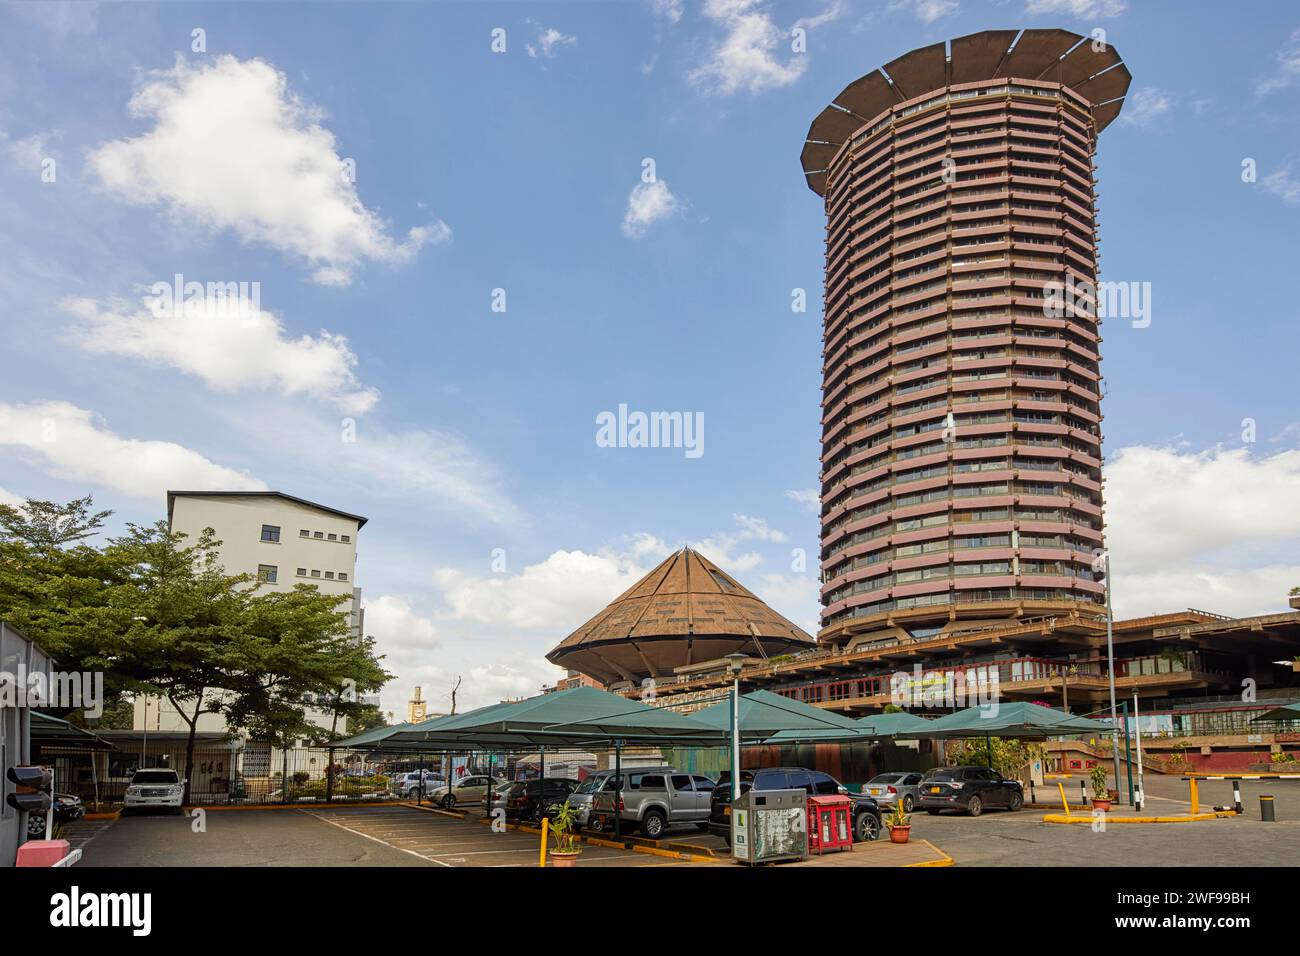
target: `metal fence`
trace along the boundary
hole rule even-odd
[[[424,792],[409,795],[427,800],[452,766],[438,754],[420,755],[364,754],[320,747],[298,747],[281,750],[259,742],[241,740],[218,746],[196,747],[189,782],[189,803],[208,805],[255,805],[370,802],[409,798],[398,790],[398,782],[409,773],[426,770]],[[42,762],[54,764],[58,792],[77,794],[86,804],[121,805],[132,774],[139,769],[170,768],[185,776],[186,758],[184,746],[162,747],[152,743],[145,753],[120,749],[93,753],[69,747],[47,746],[41,754]],[[535,777],[540,769],[536,754],[493,754],[491,768],[494,777],[510,780]],[[545,775],[579,778],[596,765],[594,754],[546,754]],[[486,754],[457,757],[459,776],[485,774],[489,768]]]

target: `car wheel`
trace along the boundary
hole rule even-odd
[[[604,825],[603,818],[595,815],[590,815],[586,827],[596,833],[602,833],[604,830]]]
[[[905,813],[911,813],[914,808],[914,799],[910,794],[903,797],[903,809]]]
[[[967,813],[972,817],[978,817],[982,812],[982,802],[979,796],[971,796],[966,807]]]
[[[46,825],[45,817],[43,815],[29,814],[27,824],[27,834],[29,838],[43,839],[45,833]]]
[[[443,808],[450,810],[454,809],[456,805],[456,799],[454,794],[450,793],[444,796],[442,803]]]
[[[1019,811],[1023,806],[1023,793],[1014,790],[1011,794],[1008,807],[1012,811]]]
[[[645,815],[641,823],[641,830],[643,835],[652,840],[656,840],[663,836],[666,826],[665,816],[659,811],[650,809]]]
[[[854,832],[855,842],[872,842],[880,838],[882,828],[881,819],[875,814],[868,811],[858,815],[854,823]]]

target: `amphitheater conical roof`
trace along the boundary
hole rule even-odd
[[[774,610],[701,553],[685,547],[669,557],[546,655],[553,664],[583,673],[605,682],[667,676],[677,667],[713,660],[737,651],[757,656],[815,648],[814,638]]]

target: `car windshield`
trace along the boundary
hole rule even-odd
[[[895,783],[901,780],[904,775],[900,773],[884,773],[876,776],[868,782],[872,784],[888,784]]]
[[[947,769],[945,770],[933,770],[927,773],[923,779],[928,780],[947,781],[957,779],[959,773],[955,770]]]
[[[179,780],[176,771],[152,770],[138,771],[132,778],[132,784],[177,784]]]
[[[580,784],[575,792],[581,794],[593,793],[597,790],[604,778],[594,775],[588,777]]]

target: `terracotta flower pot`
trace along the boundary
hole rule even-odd
[[[890,842],[898,844],[904,844],[909,841],[911,825],[906,825],[902,826],[889,826],[890,838]]]
[[[1109,812],[1111,809],[1111,799],[1093,798],[1091,802],[1094,810],[1100,810],[1104,812]]]
[[[577,852],[550,852],[551,865],[555,867],[571,867],[575,866],[579,853]]]

